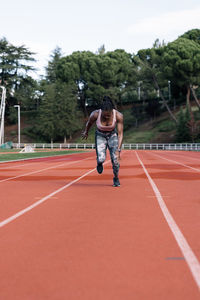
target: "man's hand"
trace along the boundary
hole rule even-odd
[[[88,137],[88,133],[89,132],[85,131],[83,133],[82,131],[81,137],[82,135],[82,139],[87,139]]]

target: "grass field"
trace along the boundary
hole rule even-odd
[[[53,151],[45,150],[47,151],[41,150],[37,150],[36,152],[32,153],[19,153],[20,150],[18,149],[1,149],[0,152],[0,162],[7,161],[15,160],[36,158],[54,156],[63,155],[81,152],[84,152],[81,150],[61,150]]]

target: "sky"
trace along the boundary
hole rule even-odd
[[[200,0],[137,0],[50,0],[0,0],[0,38],[5,37],[8,41],[16,46],[24,45],[31,51],[36,53],[35,57],[37,60],[35,67],[39,70],[31,76],[37,78],[44,73],[44,68],[47,64],[50,58],[51,53],[57,46],[61,48],[63,55],[69,55],[76,51],[91,51],[95,53],[101,45],[105,45],[106,51],[112,51],[118,49],[123,49],[127,52],[136,54],[138,50],[151,47],[158,37],[160,41],[171,42],[187,31],[196,28],[200,28]]]

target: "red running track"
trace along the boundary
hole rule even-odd
[[[0,234],[1,238],[0,275],[0,300],[41,300],[45,299],[54,300],[94,300],[153,299],[173,300],[186,299],[196,300],[200,298],[200,198],[199,194],[200,166],[200,153],[186,152],[137,151],[124,151],[121,162],[120,174],[121,188],[112,188],[112,169],[109,161],[105,164],[103,174],[99,175],[96,171],[95,153],[85,153],[26,161],[0,164]]]

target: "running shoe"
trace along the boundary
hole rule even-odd
[[[103,164],[102,163],[98,163],[97,167],[97,171],[100,175],[103,171]]]
[[[119,187],[120,185],[119,178],[118,177],[114,177],[113,180],[113,186],[115,187]]]

